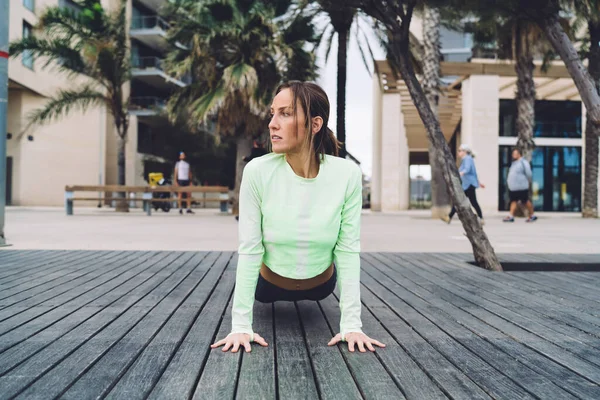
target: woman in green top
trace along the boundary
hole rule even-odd
[[[252,330],[252,315],[254,300],[268,304],[277,301],[322,300],[333,292],[337,283],[340,289],[340,332],[331,339],[329,346],[345,340],[353,352],[356,345],[361,352],[374,349],[373,345],[384,347],[381,343],[362,333],[360,291],[360,220],[362,205],[362,174],[360,168],[351,161],[337,157],[339,143],[327,125],[330,113],[330,105],[326,94],[317,84],[293,81],[279,86],[271,108],[272,117],[269,127],[273,153],[251,160],[244,169],[240,192],[239,246],[236,279],[232,310],[232,331],[227,337],[212,344],[212,348],[223,346],[223,351],[237,352],[241,346],[250,351],[252,341],[267,347],[266,340]]]

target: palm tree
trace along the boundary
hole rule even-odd
[[[105,107],[112,116],[119,139],[118,146],[118,184],[125,185],[125,146],[129,127],[128,108],[128,100],[123,92],[123,87],[130,79],[130,65],[127,35],[126,12],[126,0],[121,0],[118,8],[112,13],[108,13],[103,9],[99,0],[76,0],[79,9],[60,7],[50,7],[40,15],[36,30],[41,33],[10,43],[10,55],[15,57],[24,53],[37,57],[44,62],[43,68],[53,65],[62,73],[69,75],[83,75],[90,79],[77,87],[60,90],[50,98],[43,108],[34,111],[30,116],[28,127],[34,124],[47,123],[65,116],[72,110],[78,108],[83,111],[91,107]],[[120,202],[120,211],[127,208],[126,202]]]
[[[441,17],[439,9],[432,7],[427,4],[422,4],[422,11],[423,39],[423,55],[421,60],[423,73],[422,78],[423,89],[434,114],[438,118],[438,107],[440,92],[440,70],[441,52],[440,35]],[[448,213],[449,205],[449,198],[445,183],[443,179],[439,165],[437,165],[432,144],[431,142],[428,150],[431,170],[432,212],[432,218],[439,218]]]
[[[583,57],[588,58],[588,70],[594,82],[596,90],[600,90],[600,3],[596,0],[579,0],[566,5],[574,9],[578,20],[574,27],[578,27],[582,24],[587,25],[586,35],[582,39],[582,45]],[[585,218],[598,218],[598,171],[600,126],[593,123],[593,117],[587,113],[585,132],[585,158],[583,208],[582,216]]]
[[[317,40],[312,24],[307,18],[301,16],[290,21],[283,18],[291,5],[291,1],[227,0],[211,0],[200,2],[193,0],[173,0],[165,11],[174,28],[170,33],[171,40],[189,45],[174,49],[167,58],[167,68],[176,75],[181,76],[191,72],[191,84],[173,95],[169,103],[169,111],[174,116],[181,110],[186,110],[190,114],[189,122],[196,125],[210,118],[215,120],[218,134],[235,136],[237,148],[233,212],[237,214],[237,202],[244,163],[243,159],[250,151],[252,137],[260,135],[267,130],[268,112],[274,89],[283,81],[292,79],[307,80],[315,78],[314,56],[304,49],[304,43]]]
[[[494,250],[481,226],[478,222],[462,189],[458,172],[455,162],[441,129],[438,119],[433,112],[421,85],[417,79],[413,63],[415,58],[411,55],[410,30],[410,24],[418,0],[391,1],[385,0],[338,0],[346,4],[359,8],[380,22],[386,29],[388,38],[386,48],[389,60],[393,68],[397,69],[406,84],[416,108],[425,126],[428,138],[434,150],[435,161],[440,165],[442,173],[453,203],[457,208],[460,220],[468,238],[471,243],[475,260],[478,265],[487,269],[498,271],[502,271],[502,267],[497,258]]]
[[[511,10],[499,10],[492,8],[480,8],[475,11],[476,21],[462,25],[465,31],[473,34],[475,44],[474,49],[475,57],[481,52],[493,51],[498,58],[515,60],[515,70],[517,78],[515,97],[517,111],[516,130],[518,139],[517,146],[526,159],[531,160],[532,152],[535,147],[533,136],[535,121],[535,103],[536,93],[533,73],[535,68],[534,58],[541,55],[544,59],[544,69],[549,60],[555,56],[550,44],[545,38],[542,31],[529,15]]]

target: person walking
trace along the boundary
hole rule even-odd
[[[374,346],[386,346],[362,332],[360,289],[360,228],[362,204],[362,173],[359,167],[351,161],[337,157],[340,145],[332,131],[327,128],[330,114],[330,105],[326,93],[315,83],[293,81],[279,86],[271,108],[272,119],[269,124],[273,153],[249,161],[243,172],[240,193],[239,245],[236,278],[232,308],[232,329],[230,334],[210,346],[214,349],[223,345],[223,351],[237,352],[241,348],[251,352],[251,341],[267,347],[265,339],[252,329],[254,300],[264,303],[283,301],[293,302],[303,300],[320,301],[333,293],[335,286],[339,284],[341,314],[339,332],[327,343],[330,347],[341,341],[346,342],[352,353],[357,345],[360,352],[375,351]],[[301,334],[295,339],[300,343],[305,343]]]
[[[191,185],[192,177],[192,173],[189,162],[185,162],[186,156],[184,152],[180,152],[179,157],[179,161],[176,163],[174,171],[175,181],[175,186],[180,187],[187,187]],[[187,214],[194,214],[191,208],[192,199],[191,192],[188,193],[178,192],[178,203],[180,208],[179,213],[183,215],[183,198],[185,194],[187,201]]]
[[[514,222],[514,217],[517,206],[519,203],[526,206],[529,214],[526,222],[533,222],[537,220],[537,216],[534,215],[534,210],[533,205],[529,197],[529,190],[532,179],[532,173],[530,165],[523,157],[519,149],[515,148],[512,152],[512,156],[513,160],[508,172],[507,183],[509,191],[510,206],[509,215],[502,220],[505,222]]]
[[[474,155],[469,145],[463,144],[459,147],[458,154],[459,158],[461,158],[461,164],[459,170],[463,190],[476,212],[481,224],[483,225],[484,221],[480,205],[478,203],[476,195],[476,189],[479,187],[484,188],[486,186],[479,182],[474,161]],[[449,224],[456,212],[456,207],[453,206],[449,215],[442,217],[443,221]]]

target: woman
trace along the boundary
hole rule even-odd
[[[458,156],[462,159],[459,171],[461,177],[462,185],[465,194],[470,201],[478,216],[483,226],[484,222],[481,209],[477,201],[476,192],[476,188],[480,187],[485,189],[485,185],[479,182],[474,162],[474,156],[469,146],[463,143],[458,150]],[[456,207],[453,206],[449,215],[442,217],[442,220],[449,224],[456,212]]]
[[[336,283],[340,286],[340,307],[341,311],[340,332],[328,343],[333,346],[340,341],[347,341],[351,352],[356,344],[362,353],[367,348],[374,352],[373,345],[384,347],[379,341],[370,338],[361,331],[360,272],[360,220],[362,205],[362,175],[358,166],[352,162],[336,157],[340,144],[327,126],[331,107],[326,94],[317,84],[293,81],[280,86],[272,103],[269,127],[273,153],[252,160],[245,166],[240,190],[239,253],[232,312],[232,332],[225,338],[213,344],[212,348],[223,346],[223,351],[237,352],[242,345],[247,353],[251,351],[251,341],[267,347],[266,341],[252,329],[252,312],[255,299],[263,303],[271,303],[276,301],[321,300],[333,293]]]

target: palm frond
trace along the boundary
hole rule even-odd
[[[110,100],[106,96],[91,85],[85,85],[77,89],[71,90],[61,90],[55,96],[50,98],[46,104],[41,108],[33,111],[28,115],[29,125],[36,124],[43,124],[52,122],[66,115],[74,109],[78,109],[83,112],[87,111],[90,107],[108,105]]]

